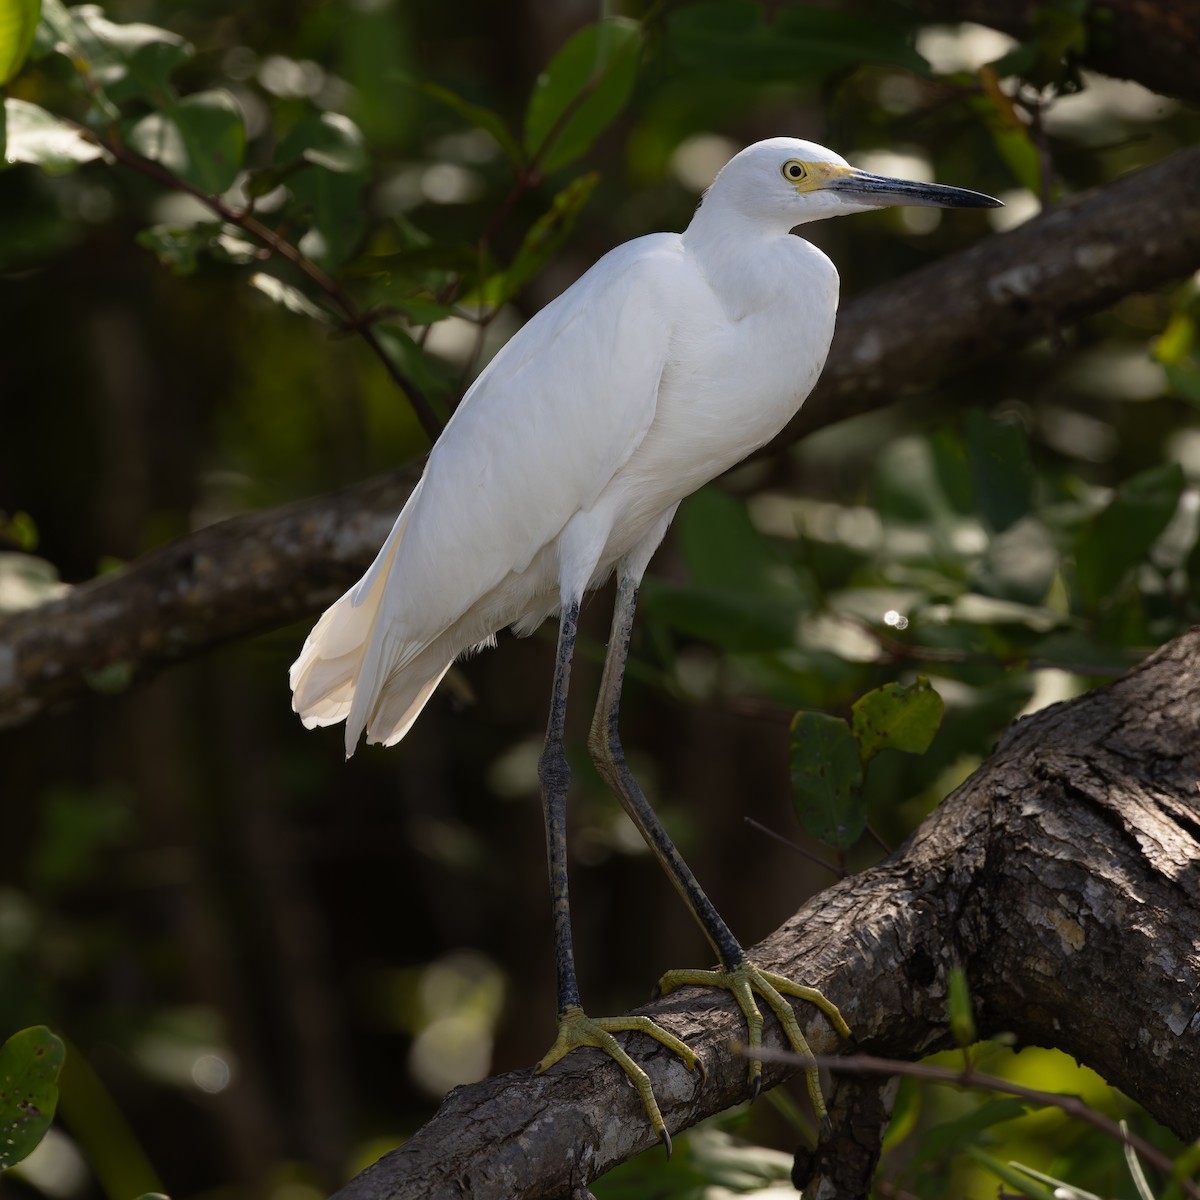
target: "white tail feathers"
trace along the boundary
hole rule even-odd
[[[324,613],[308,637],[289,674],[294,709],[308,728],[346,721],[346,755],[350,758],[365,728],[370,742],[396,743],[407,732],[456,656],[453,652],[405,641],[391,622],[380,625],[380,612],[398,547],[410,513],[420,491],[418,483],[373,564],[361,580]]]

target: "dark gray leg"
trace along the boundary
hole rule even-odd
[[[746,961],[746,954],[702,889],[649,804],[627,764],[618,731],[619,704],[638,592],[637,583],[626,575],[619,579],[609,646],[596,708],[589,736],[589,748],[599,773],[617,796],[701,927],[723,966],[731,970]]]
[[[580,1007],[570,920],[566,844],[566,802],[570,779],[570,769],[565,754],[563,742],[567,698],[580,603],[576,600],[562,610],[557,654],[546,738],[538,769],[542,794],[553,917],[557,983],[558,1012],[560,1017],[570,1009]]]

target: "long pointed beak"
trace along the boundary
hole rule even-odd
[[[878,206],[911,206],[949,208],[988,208],[1003,207],[1002,202],[985,194],[951,186],[889,178],[858,170],[852,170],[828,180],[826,188],[862,204]]]

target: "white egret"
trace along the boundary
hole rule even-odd
[[[728,988],[747,1018],[750,1048],[761,1047],[762,1019],[755,993],[775,1012],[795,1049],[808,1053],[788,995],[817,1004],[843,1036],[850,1034],[836,1007],[818,992],[754,966],[672,844],[627,767],[618,734],[618,706],[639,581],[682,499],[772,439],[795,413],[819,377],[833,333],[840,279],[827,256],[790,230],[813,220],[882,206],[993,207],[1000,202],[976,192],[867,174],[812,142],[778,136],[741,150],[719,173],[683,234],[650,234],[615,248],[526,324],[478,377],[433,448],[424,472],[368,573],[319,619],[290,673],[294,707],[309,728],[344,721],[347,757],[366,730],[368,741],[394,744],[407,733],[450,665],[462,654],[491,644],[505,625],[524,635],[557,612],[560,626],[547,735],[539,766],[547,838],[557,970],[558,1036],[539,1072],[581,1045],[603,1049],[636,1084],[656,1133],[669,1149],[670,1141],[647,1075],[611,1036],[635,1029],[668,1046],[693,1070],[700,1060],[682,1041],[645,1017],[592,1019],[583,1012],[576,980],[568,904],[565,816],[569,771],[562,746],[567,693],[581,597],[616,572],[618,597],[589,743],[593,759],[702,927],[721,964],[716,971],[670,971],[659,984],[663,993],[686,983]],[[817,1113],[825,1109],[814,1070],[808,1086]],[[762,1063],[752,1059],[749,1084],[757,1092]]]

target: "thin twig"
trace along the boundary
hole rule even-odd
[[[359,308],[340,285],[320,267],[302,254],[297,248],[246,210],[234,209],[218,197],[207,193],[184,180],[163,166],[134,152],[113,136],[102,145],[121,164],[170,189],[192,196],[222,220],[241,229],[294,266],[325,294],[344,318],[344,328],[360,336],[384,366],[392,380],[408,399],[423,429],[433,442],[440,434],[441,424],[427,398],[419,387],[399,369],[386,352],[371,327],[372,316]],[[81,133],[96,140],[94,133],[83,126],[77,126]]]
[[[837,865],[826,860],[819,855],[782,835],[766,826],[755,819],[747,816],[743,818],[745,823],[761,833],[769,837],[831,873],[836,879],[844,879],[847,873],[844,869],[840,870]]]
[[[899,1075],[932,1082],[1011,1095],[1045,1107],[1057,1108],[1072,1118],[1084,1121],[1122,1145],[1129,1147],[1168,1178],[1175,1179],[1175,1166],[1169,1157],[1138,1135],[1122,1128],[1121,1124],[1090,1107],[1079,1097],[1044,1091],[970,1069],[957,1071],[931,1065],[862,1054],[845,1056],[818,1055],[806,1056],[767,1047],[756,1047],[752,1053],[763,1062],[768,1061],[807,1069],[813,1066],[852,1074]],[[1200,1200],[1200,1187],[1192,1180],[1180,1178],[1176,1181],[1191,1200]],[[743,1046],[740,1052],[748,1056],[751,1052]]]

